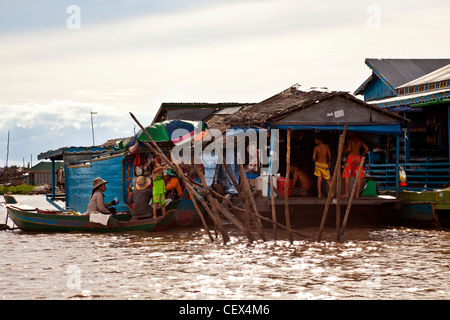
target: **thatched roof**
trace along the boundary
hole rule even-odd
[[[259,103],[242,108],[241,110],[228,117],[227,123],[231,125],[240,125],[244,126],[249,125],[263,125],[270,119],[281,115],[298,108],[306,103],[320,100],[331,94],[329,91],[318,90],[300,91],[298,84],[291,87]]]
[[[397,114],[380,108],[376,108],[355,97],[347,92],[337,91],[329,91],[324,88],[312,88],[304,89],[297,84],[259,103],[247,106],[229,116],[226,120],[227,125],[244,126],[264,126],[272,120],[277,120],[303,109],[313,106],[322,101],[339,96],[352,101],[364,108],[372,109],[401,121],[405,119]]]

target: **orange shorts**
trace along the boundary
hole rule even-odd
[[[361,157],[359,156],[348,156],[348,157],[344,165],[344,167],[342,175],[343,178],[347,178],[352,176],[356,177],[361,161]],[[363,167],[360,174],[360,178],[363,178],[364,169]]]

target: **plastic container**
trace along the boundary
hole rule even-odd
[[[262,177],[260,176],[256,178],[255,181],[255,189],[257,190],[261,190],[262,192],[262,185],[261,183]]]
[[[261,185],[262,195],[263,197],[267,197],[268,195],[268,175],[261,175]]]
[[[371,180],[370,179],[367,183],[365,188],[361,194],[361,196],[377,196],[377,186],[375,181]]]
[[[279,177],[277,180],[277,189],[284,197],[285,193],[285,189],[286,179],[283,177]],[[291,180],[289,181],[288,190],[288,196],[291,196]]]

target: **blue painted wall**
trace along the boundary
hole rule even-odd
[[[374,79],[370,81],[364,90],[364,101],[368,101],[381,98],[385,98],[395,96],[395,95],[394,91],[379,78],[378,77],[374,77]]]
[[[112,158],[99,161],[90,161],[90,167],[78,167],[68,166],[66,169],[66,206],[74,209],[80,212],[85,212],[92,192],[92,180],[96,177],[100,177],[109,182],[105,194],[105,203],[114,200],[114,197],[118,197],[120,203],[116,207],[117,211],[129,210],[128,208],[123,202],[122,164],[123,156],[118,156]]]

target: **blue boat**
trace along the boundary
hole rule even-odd
[[[85,213],[91,192],[93,179],[100,177],[109,182],[105,194],[105,203],[118,198],[119,204],[115,206],[117,211],[130,211],[132,206],[128,203],[127,199],[132,190],[135,177],[143,174],[141,166],[139,164],[142,158],[153,156],[152,151],[142,142],[144,133],[138,132],[134,137],[119,142],[117,146],[103,147],[70,147],[46,152],[39,155],[38,159],[49,159],[53,162],[64,160],[64,171],[65,191],[64,195],[56,194],[54,187],[51,195],[47,195],[47,200],[60,210],[69,209]],[[199,224],[199,217],[191,200],[188,191],[184,190],[181,199],[177,199],[178,205],[171,226],[190,226]],[[168,154],[176,144],[167,139],[167,133],[163,138],[160,134],[162,129],[154,130],[155,124],[147,128],[147,132],[151,132],[161,149]],[[56,201],[63,196],[65,201],[65,208],[61,207]],[[172,127],[176,129],[176,124],[171,122]],[[190,139],[194,135],[187,135]],[[57,185],[54,180],[53,185]]]

